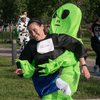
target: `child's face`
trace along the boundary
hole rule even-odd
[[[44,27],[42,23],[40,27],[36,22],[33,23],[28,26],[29,33],[31,37],[37,41],[44,39],[46,35],[44,33]]]
[[[22,17],[24,18],[21,18],[21,21],[25,23],[26,21],[26,17]]]

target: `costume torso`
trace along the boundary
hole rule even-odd
[[[34,58],[32,58],[36,61],[35,62],[36,67],[35,65],[36,68],[34,74],[33,78],[34,77],[38,77],[40,73],[37,71],[41,70],[40,66],[39,68],[38,65],[46,63],[48,63],[49,59],[55,60],[53,59],[55,59],[62,54],[65,50],[64,48],[60,48],[59,45],[58,36],[56,35],[47,35],[47,36],[44,40],[37,42],[35,41],[36,44],[34,48],[33,47],[34,51]],[[56,74],[60,74],[61,73],[61,69],[63,68],[60,68],[56,73],[49,75],[51,74],[47,75],[50,77]]]
[[[36,41],[32,39],[29,42],[25,47],[25,48],[21,54],[19,58],[21,60],[28,60],[31,64],[33,59],[35,60],[35,71],[32,79],[33,79],[34,84],[35,88],[41,98],[43,94],[44,95],[55,91],[59,89],[58,88],[54,82],[55,82],[55,81],[59,76],[62,70],[62,67],[59,68],[56,72],[45,77],[46,76],[40,76],[42,77],[38,76],[41,74],[37,71],[43,69],[37,66],[41,64],[47,63],[49,59],[55,59],[63,53],[64,53],[65,49],[69,50],[73,52],[74,52],[75,55],[78,60],[81,56],[85,56],[85,53],[87,57],[86,49],[85,51],[85,49],[81,43],[82,42],[80,42],[74,38],[70,36],[63,34],[57,35],[59,34],[49,34],[45,39],[40,41]],[[43,41],[43,45],[42,43]],[[51,85],[52,83],[52,87]]]
[[[31,63],[34,58],[35,62],[36,68],[34,75],[34,77],[38,77],[39,73],[37,72],[42,69],[39,67],[38,66],[38,65],[46,63],[48,63],[49,58],[50,59],[54,60],[55,59],[63,53],[64,53],[65,49],[69,50],[75,53],[76,58],[77,58],[78,60],[81,55],[84,49],[84,47],[79,48],[78,49],[78,44],[79,46],[82,45],[79,41],[72,37],[64,34],[59,35],[57,34],[49,34],[44,40],[40,41],[36,41],[32,39],[28,44],[28,47],[27,44],[24,50],[21,54],[19,59],[24,60],[22,59],[27,60]],[[24,52],[28,52],[25,54],[24,56]],[[40,43],[44,42],[43,43],[43,44]],[[73,45],[76,44],[77,44],[77,45]]]

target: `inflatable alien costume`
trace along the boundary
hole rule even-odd
[[[62,6],[53,13],[55,14],[53,14],[50,26],[50,34],[54,33],[61,34],[66,34],[71,36],[75,38],[76,38],[77,33],[79,29],[79,27],[81,20],[82,14],[79,8],[76,6],[70,3],[66,4]],[[80,76],[79,62],[74,55],[73,52],[66,50],[66,52],[56,59],[55,62],[57,62],[56,60],[58,59],[59,62],[64,60],[60,59],[62,58],[66,60],[65,61],[69,62],[69,64],[67,63],[63,65],[60,66],[63,66],[64,67],[62,72],[60,76],[59,77],[67,83],[68,83],[71,89],[71,95],[67,95],[63,94],[61,90],[56,91],[50,94],[46,95],[41,99],[46,100],[73,100],[71,96],[76,92]],[[81,42],[81,39],[77,39],[80,40]],[[61,64],[57,64],[59,65]]]
[[[35,77],[32,78],[35,85],[36,90],[38,91],[38,90],[42,92],[44,94],[42,95],[38,93],[42,100],[73,100],[71,96],[76,92],[79,80],[80,75],[79,62],[74,53],[70,51],[66,50],[63,54],[56,58],[57,59],[51,60],[49,58],[49,63],[46,63],[39,65],[38,66],[43,69],[39,71],[41,77]],[[71,36],[75,38],[75,37],[77,34],[79,27],[81,19],[81,12],[79,8],[74,5],[69,3],[62,6],[58,9],[55,12],[52,17],[52,20],[50,26],[50,34],[54,33],[59,34],[66,34]],[[21,67],[24,71],[23,75],[25,78],[29,78],[32,77],[35,71],[35,61],[33,60],[32,64],[25,60],[16,60],[16,62],[20,62],[21,66]],[[64,81],[66,83],[67,83],[71,90],[71,93],[67,94],[69,95],[64,94],[61,90],[58,89],[62,89],[66,87],[58,88],[57,87],[55,88],[52,86],[56,86],[55,81],[58,77]],[[37,86],[36,85],[38,84],[34,82],[36,81],[40,81],[44,78],[48,80],[47,81],[49,80],[49,84],[48,82],[41,91],[39,87],[43,86],[44,85],[46,81],[41,83]],[[56,78],[52,80],[53,77],[48,77],[49,74],[52,74],[58,71],[62,66],[63,68],[63,70],[62,70],[60,75],[54,76]],[[50,88],[47,94],[46,92],[48,89],[48,84]],[[43,91],[43,89],[44,89],[46,91]],[[73,38],[72,42],[74,40]],[[50,84],[54,84],[52,85]],[[58,85],[60,85],[59,83]],[[44,88],[47,88],[45,89]]]

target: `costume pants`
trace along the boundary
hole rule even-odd
[[[96,53],[97,54],[96,61],[96,65],[99,65],[99,69],[100,67],[100,43],[99,42],[97,43],[91,43],[91,45],[93,49]]]

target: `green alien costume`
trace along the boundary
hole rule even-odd
[[[71,95],[67,95],[65,94],[60,90],[58,90],[49,94],[43,96],[42,99],[43,100],[73,100],[71,96],[77,91],[78,83],[79,83],[80,73],[79,62],[76,58],[73,52],[66,50],[63,54],[54,60],[50,60],[49,58],[49,63],[46,63],[44,64],[38,66],[41,67],[46,68],[38,72],[42,73],[40,72],[46,73],[41,75],[42,76],[46,76],[55,72],[62,66],[63,66],[63,69],[61,75],[58,77],[60,78],[64,81],[69,84],[71,91]],[[81,20],[82,15],[80,9],[76,6],[73,4],[69,3],[62,6],[58,9],[56,10],[52,16],[52,18],[50,26],[50,34],[54,33],[59,34],[66,34],[71,36],[77,39],[76,37],[79,27]],[[25,78],[29,78],[33,76],[35,68],[35,64],[34,59],[32,65],[27,61],[26,60],[20,61],[22,60],[16,60],[16,62],[20,62],[21,66],[21,67],[24,71],[23,75]],[[82,42],[79,38],[78,40],[80,40]]]
[[[67,4],[66,4],[62,6],[53,13],[55,14],[53,14],[50,26],[50,34],[54,33],[61,34],[66,34],[71,36],[75,38],[76,38],[77,33],[79,29],[79,27],[81,20],[82,14],[79,8],[73,4],[69,3]],[[55,62],[58,59],[59,62],[63,62],[62,59],[67,59],[66,62],[67,60],[70,64],[69,66],[65,66],[68,64],[64,64],[64,67],[62,72],[60,76],[61,79],[68,83],[71,89],[71,95],[66,95],[61,92],[61,90],[59,90],[43,97],[42,100],[73,100],[71,96],[76,92],[80,76],[79,61],[78,62],[73,53],[73,52],[66,50],[66,52],[56,59]],[[81,39],[77,39],[80,40],[81,42]]]

